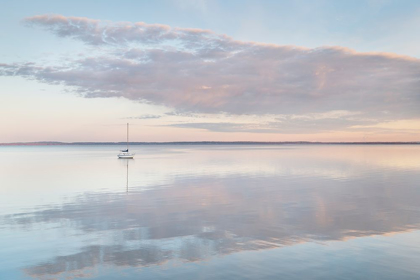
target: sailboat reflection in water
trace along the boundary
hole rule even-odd
[[[126,192],[128,193],[129,190],[128,187],[129,171],[128,173],[129,162],[130,161],[126,160]]]
[[[127,122],[127,145],[125,150],[120,150],[120,153],[118,154],[118,158],[123,159],[133,159],[135,154],[129,152],[129,125]]]

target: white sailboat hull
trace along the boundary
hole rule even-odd
[[[118,158],[123,159],[132,159],[134,158],[134,154],[128,153],[121,153],[123,154],[118,154]]]

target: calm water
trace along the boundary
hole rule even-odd
[[[101,146],[0,147],[0,279],[300,279],[420,279],[420,146],[338,146],[285,145],[281,146],[135,146],[136,156],[135,160],[117,160],[116,155],[119,146]]]

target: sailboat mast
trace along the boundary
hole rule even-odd
[[[127,152],[129,148],[129,143],[128,145],[129,141],[129,125],[127,122]]]

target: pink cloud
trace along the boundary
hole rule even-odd
[[[362,53],[342,47],[323,47],[312,49],[300,47],[237,41],[225,35],[216,34],[208,30],[180,28],[157,24],[100,21],[84,18],[55,15],[41,15],[25,19],[26,23],[43,27],[61,37],[69,37],[101,48],[101,54],[74,60],[69,66],[46,66],[31,64],[0,64],[0,75],[18,75],[48,83],[59,83],[74,88],[85,97],[124,97],[128,99],[162,105],[181,111],[212,113],[226,112],[232,114],[310,114],[342,110],[360,113],[360,118],[374,118],[380,121],[420,117],[420,61],[415,58],[386,53]]]

